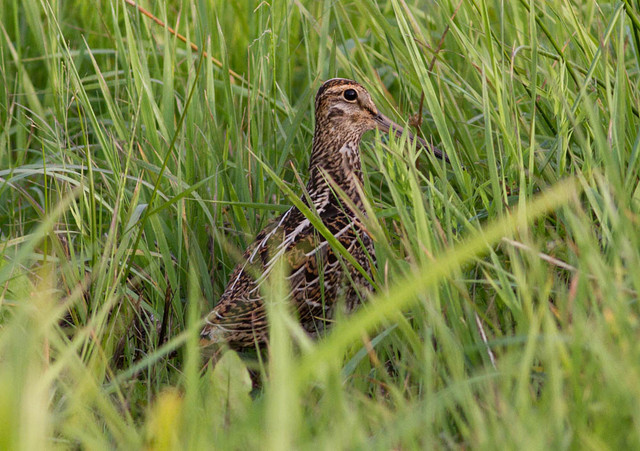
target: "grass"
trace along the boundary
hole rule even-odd
[[[640,255],[640,2],[459,0],[449,1],[144,2],[140,5],[186,38],[187,44],[125,2],[11,1],[0,8],[0,449],[84,448],[363,449],[464,448],[495,449],[640,448],[640,308],[638,304]],[[244,361],[229,351],[215,367],[203,368],[197,339],[201,317],[215,304],[241,251],[268,221],[293,204],[305,179],[313,128],[313,97],[322,80],[335,76],[354,78],[367,87],[381,111],[403,123],[419,124],[419,132],[451,155],[449,166],[401,140],[368,135],[362,146],[369,214],[366,224],[376,241],[378,293],[353,315],[339,318],[325,338],[310,342],[278,299],[285,288],[276,276],[267,294],[272,342],[263,367],[264,387],[254,392]]]

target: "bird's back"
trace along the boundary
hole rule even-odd
[[[309,220],[297,208],[293,207],[257,235],[255,240],[244,253],[242,260],[235,268],[217,305],[207,317],[202,336],[206,341],[215,342],[223,341],[236,348],[251,347],[266,341],[268,327],[265,307],[261,289],[262,284],[269,276],[277,260],[284,257],[289,294],[287,299],[298,316],[303,329],[312,335],[323,329],[332,317],[336,304],[342,299],[347,310],[351,310],[359,301],[363,287],[371,288],[365,277],[349,263],[337,255],[322,235],[317,232]],[[320,218],[329,230],[365,270],[370,275],[371,264],[375,258],[372,241],[365,231],[358,227],[351,212],[341,207],[331,205],[324,208]]]

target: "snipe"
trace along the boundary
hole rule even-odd
[[[296,207],[292,207],[258,234],[255,240],[244,253],[242,262],[237,265],[219,302],[209,314],[201,334],[203,343],[226,342],[233,348],[253,347],[266,341],[268,328],[266,310],[261,296],[260,287],[279,257],[284,256],[290,271],[287,278],[290,289],[289,301],[294,307],[303,328],[311,335],[323,329],[339,299],[343,299],[347,310],[353,309],[371,288],[365,277],[351,265],[339,257],[327,242]],[[359,145],[363,134],[376,128],[384,132],[403,133],[403,129],[378,112],[368,92],[355,81],[337,78],[326,81],[318,90],[315,101],[315,117],[316,123],[309,169],[309,181],[302,199],[308,206],[309,200],[325,225],[370,276],[375,259],[374,247],[370,237],[358,224],[355,213],[348,205],[363,211],[363,203],[360,196],[362,181]],[[411,140],[416,139],[439,158],[447,158],[444,154],[421,139],[407,133]],[[338,186],[351,201],[346,203],[333,187]]]

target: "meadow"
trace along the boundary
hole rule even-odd
[[[429,0],[151,1],[5,0],[0,5],[0,449],[640,449],[640,1]],[[255,362],[229,351],[214,365],[204,365],[198,340],[203,315],[213,307],[242,251],[264,225],[291,206],[303,190],[314,128],[313,101],[321,82],[338,75],[363,83],[382,112],[444,150],[452,162],[441,162],[405,139],[368,133],[361,147],[368,214],[365,226],[374,238],[378,259],[375,294],[354,315],[339,316],[326,336],[311,341],[280,299],[286,287],[275,278],[267,290],[271,339],[268,352]],[[253,388],[247,365],[262,378],[262,387]]]

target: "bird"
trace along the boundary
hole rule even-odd
[[[302,328],[311,336],[315,336],[326,328],[333,318],[336,308],[342,301],[347,313],[353,310],[371,291],[372,269],[376,263],[373,241],[358,219],[358,215],[365,216],[362,185],[363,179],[361,168],[360,143],[364,133],[375,129],[400,136],[404,133],[404,129],[379,112],[367,90],[360,84],[350,79],[334,78],[324,82],[318,90],[315,99],[315,128],[305,192],[301,197],[302,202],[310,208],[359,265],[359,269],[341,256],[315,228],[310,221],[297,207],[293,206],[259,232],[252,244],[245,250],[217,304],[206,317],[201,333],[201,346],[224,343],[233,349],[244,349],[262,346],[268,342],[268,322],[266,306],[261,293],[261,284],[267,279],[279,258],[283,258],[289,270],[285,275],[289,290],[287,300],[291,305]],[[445,153],[409,132],[405,132],[410,141],[417,141],[437,157],[449,161]]]

